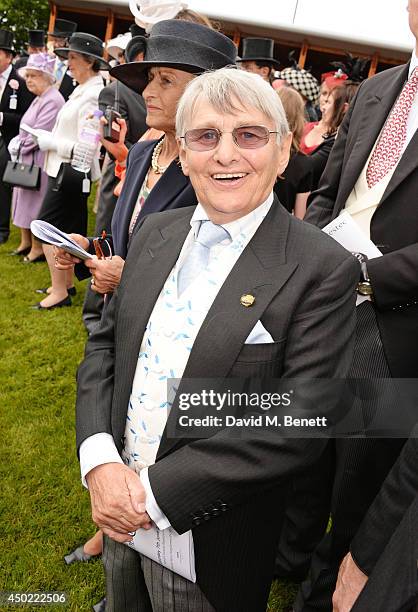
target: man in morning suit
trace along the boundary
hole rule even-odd
[[[351,374],[352,378],[416,378],[418,374],[418,211],[416,204],[418,189],[418,43],[408,64],[387,70],[362,83],[343,122],[318,189],[312,196],[305,220],[322,228],[344,210],[348,212],[366,235],[375,243],[383,255],[363,263],[358,292],[369,298],[357,307],[356,343]],[[329,611],[339,565],[369,506],[402,448],[402,441],[393,439],[337,439],[337,454],[331,506],[332,526],[319,545],[313,557],[309,578],[301,586],[295,605],[296,612]],[[408,5],[410,29],[418,40],[418,0],[409,0]],[[364,414],[366,422],[372,416]]]
[[[69,40],[74,32],[77,30],[77,23],[63,19],[55,19],[54,28],[52,32],[48,32],[48,40],[47,44],[48,50],[51,54],[55,54],[55,49],[58,49],[68,47]],[[56,56],[56,62],[54,74],[56,78],[56,86],[66,102],[77,85],[76,81],[72,77],[68,72],[67,62]]]
[[[266,609],[288,481],[321,453],[326,439],[287,439],[276,431],[257,436],[234,436],[226,429],[208,438],[191,439],[170,437],[166,429],[178,416],[178,396],[190,378],[344,378],[352,358],[355,288],[359,272],[356,260],[327,235],[289,215],[273,196],[273,184],[289,160],[290,136],[282,104],[273,89],[257,75],[226,68],[198,76],[190,82],[178,106],[176,126],[183,172],[190,177],[199,205],[146,216],[132,238],[121,281],[98,328],[87,342],[85,358],[78,371],[77,436],[82,475],[90,491],[94,520],[106,533],[103,558],[107,582],[107,610],[170,612],[259,612]],[[192,530],[197,576],[195,585],[126,546],[132,532],[149,526],[151,519],[161,530],[171,525],[179,534]],[[171,377],[181,379],[178,393],[168,416],[166,381]]]
[[[11,139],[18,134],[21,118],[30,105],[34,97],[28,90],[24,80],[18,74],[12,63],[13,58],[16,54],[13,45],[13,33],[6,30],[0,29],[0,244],[5,243],[8,239],[10,231],[10,216],[12,189],[1,180],[10,157],[7,147]]]

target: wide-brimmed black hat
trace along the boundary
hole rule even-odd
[[[2,50],[9,51],[14,55],[16,55],[16,50],[14,49],[13,42],[13,33],[7,30],[1,29],[0,30],[0,49]]]
[[[280,66],[280,62],[274,58],[273,54],[274,52],[274,39],[264,38],[249,37],[243,39],[242,53],[239,62],[250,61],[265,62],[277,68]]]
[[[142,93],[148,82],[148,68],[162,66],[176,69],[195,74],[200,74],[208,70],[214,70],[230,65],[235,65],[237,51],[233,42],[226,36],[208,27],[196,23],[173,19],[158,22],[154,25],[148,38],[143,37],[145,48],[144,61],[129,63],[112,68],[110,74],[133,90]]]
[[[54,30],[52,32],[48,32],[48,35],[53,36],[60,38],[70,38],[73,33],[77,30],[77,23],[68,20],[56,18],[54,26]]]
[[[104,45],[100,38],[87,33],[77,32],[72,35],[69,41],[69,47],[55,49],[53,53],[62,58],[67,59],[70,51],[82,54],[93,58],[99,61],[102,69],[108,70],[110,66],[103,58]]]
[[[45,31],[43,30],[28,30],[28,46],[40,48],[38,47],[44,47],[45,45]]]

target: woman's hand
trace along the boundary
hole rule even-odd
[[[54,246],[53,249],[54,250],[55,268],[62,270],[67,270],[72,268],[76,264],[81,262],[81,260],[60,248]],[[72,233],[68,235],[84,250],[88,250],[90,242],[87,238],[81,235]]]
[[[101,142],[105,148],[119,163],[123,163],[126,159],[129,151],[125,144],[125,140],[127,131],[127,125],[125,119],[121,118],[116,118],[116,122],[120,125],[119,140],[115,143],[110,142],[106,140],[102,137]],[[103,125],[107,125],[107,120],[103,116],[100,120]]]

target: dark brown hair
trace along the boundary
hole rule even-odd
[[[343,84],[332,89],[332,90],[328,96],[333,98],[333,108],[331,117],[328,123],[327,137],[336,133],[344,117],[348,107],[345,105],[349,105],[359,87],[355,84],[347,81]]]

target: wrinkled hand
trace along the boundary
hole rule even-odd
[[[125,119],[121,118],[117,118],[116,120],[121,127],[119,134],[119,138],[118,142],[114,143],[108,141],[102,138],[101,141],[102,144],[105,148],[119,163],[123,163],[126,159],[128,155],[128,149],[125,144],[125,140],[127,131],[127,125]],[[107,124],[107,120],[103,116],[100,121],[103,125]]]
[[[54,246],[53,249],[55,260],[55,268],[62,270],[67,270],[72,268],[76,264],[81,262],[80,259],[68,253],[62,249]],[[81,247],[86,250],[89,248],[89,239],[79,234],[72,233],[68,235]]]
[[[132,537],[128,532],[134,532],[141,528],[148,530],[151,526],[151,520],[145,509],[145,501],[146,497],[145,490],[138,475],[124,464],[116,463],[107,463],[96,467],[87,474],[86,478],[90,493],[93,520],[96,524],[106,535],[119,542],[131,541]]]
[[[85,265],[89,268],[93,277],[91,287],[96,292],[104,294],[112,292],[119,286],[122,273],[125,262],[120,256],[115,256],[110,259],[102,259],[100,260],[95,257],[93,259],[85,261]]]
[[[52,133],[44,130],[38,130],[37,132],[36,139],[40,150],[43,151],[53,150],[56,151],[57,149],[56,139]]]
[[[355,563],[349,552],[344,558],[340,566],[336,587],[332,598],[333,608],[333,612],[349,612],[352,608],[355,602],[366,583],[368,579],[367,575],[362,572]]]

